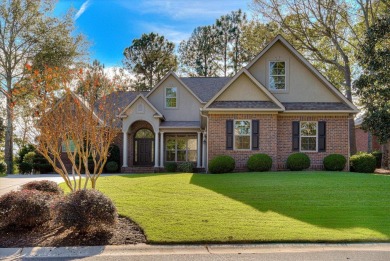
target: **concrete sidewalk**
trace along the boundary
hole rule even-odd
[[[212,255],[220,255],[226,257],[237,257],[242,254],[252,254],[250,257],[254,258],[253,254],[257,255],[262,255],[275,253],[280,256],[291,257],[291,254],[299,256],[301,254],[327,253],[324,260],[338,260],[331,258],[332,253],[338,254],[342,253],[345,255],[352,254],[357,257],[363,257],[355,260],[363,260],[367,257],[376,257],[374,260],[390,260],[390,243],[357,243],[355,244],[247,244],[219,245],[149,245],[145,244],[114,246],[71,247],[45,247],[23,248],[0,248],[0,259],[13,260],[36,258],[41,259],[61,259],[66,260],[90,257],[91,258],[105,260],[114,260],[125,259],[130,257],[143,256],[153,257],[153,260],[160,259],[156,256],[166,256],[179,257],[188,256],[192,260],[197,256],[202,256],[202,259],[207,260],[207,256]]]

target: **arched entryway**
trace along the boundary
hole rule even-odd
[[[134,136],[134,147],[133,145],[134,151],[133,150],[134,160],[133,158],[134,165],[139,166],[153,166],[154,162],[154,147],[155,137],[154,133],[150,130],[145,128],[142,128],[137,131]]]

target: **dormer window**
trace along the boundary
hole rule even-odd
[[[177,87],[166,87],[165,90],[165,108],[177,108]]]
[[[270,61],[269,64],[269,89],[278,91],[279,90],[287,90],[286,81],[286,62],[284,61]]]

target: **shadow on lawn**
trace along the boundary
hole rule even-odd
[[[334,229],[344,229],[358,227],[377,231],[390,238],[390,208],[388,204],[390,197],[388,181],[376,181],[372,183],[372,176],[361,174],[308,174],[292,172],[281,177],[276,177],[279,173],[269,174],[265,173],[208,175],[193,174],[190,183],[210,190],[250,206],[262,212],[272,211],[291,218],[317,226]],[[368,190],[365,186],[372,186]]]

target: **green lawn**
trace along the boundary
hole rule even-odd
[[[7,176],[5,173],[0,173],[0,177],[4,177]]]
[[[97,188],[114,200],[120,214],[127,216],[137,222],[145,231],[148,241],[152,243],[217,242],[250,242],[301,241],[317,242],[322,241],[390,241],[390,176],[352,173],[328,172],[270,172],[266,173],[243,173],[216,175],[194,174],[153,174],[100,177]]]

